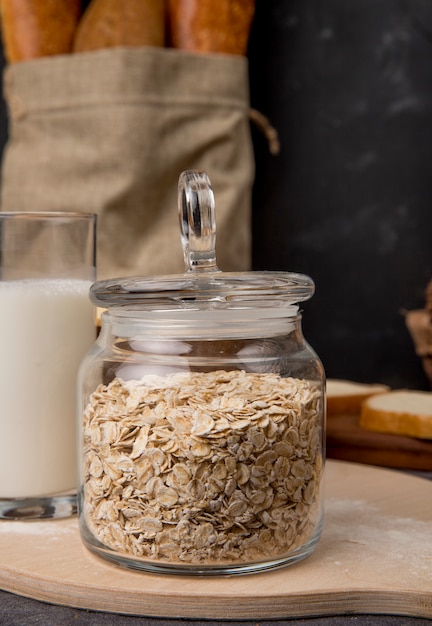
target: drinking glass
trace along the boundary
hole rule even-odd
[[[48,212],[0,212],[0,518],[13,519],[66,517],[76,512],[76,486],[77,482],[75,421],[76,409],[76,380],[79,363],[96,336],[95,311],[88,297],[89,286],[95,280],[96,266],[95,240],[96,236],[96,216],[90,213]]]

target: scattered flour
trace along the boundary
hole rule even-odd
[[[76,534],[77,530],[74,525],[68,523],[67,525],[61,522],[57,522],[54,520],[44,521],[8,521],[0,520],[0,535],[4,534],[15,535],[13,534],[24,535],[31,535],[57,537],[55,536],[63,537],[66,535]]]
[[[432,522],[417,520],[408,517],[396,516],[383,512],[378,506],[362,500],[328,498],[326,502],[324,534],[331,547],[333,565],[344,563],[352,571],[364,564],[370,567],[372,562],[375,570],[403,567],[406,573],[425,577],[432,582]],[[349,561],[342,558],[349,555]]]

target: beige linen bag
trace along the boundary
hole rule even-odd
[[[2,165],[0,209],[4,211],[74,211],[95,212],[98,216],[98,278],[184,272],[177,212],[177,182],[181,171],[194,168],[206,170],[212,182],[216,200],[218,266],[225,271],[245,270],[250,268],[250,213],[254,163],[249,121],[248,59],[239,56],[198,54],[163,48],[117,48],[87,53],[50,57],[9,65],[4,73],[5,95],[9,110],[9,139],[6,145]]]

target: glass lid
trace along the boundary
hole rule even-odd
[[[302,274],[276,271],[248,272],[223,272],[217,267],[215,250],[216,236],[215,204],[213,192],[209,178],[204,171],[188,170],[180,175],[178,189],[178,204],[181,240],[185,263],[185,274],[150,277],[130,277],[105,280],[94,283],[90,290],[90,297],[93,303],[103,308],[118,307],[137,310],[206,309],[285,307],[308,299],[314,294],[314,283],[310,277]]]

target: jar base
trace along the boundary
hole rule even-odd
[[[307,543],[280,558],[273,558],[256,562],[217,564],[208,565],[177,563],[169,563],[161,561],[151,561],[137,557],[132,557],[120,554],[106,547],[92,536],[85,524],[81,523],[81,537],[84,544],[91,553],[120,567],[155,574],[162,574],[192,576],[202,576],[206,577],[228,575],[242,575],[258,573],[276,569],[295,564],[311,555],[315,549],[321,537],[323,524],[321,520],[316,529],[314,534]]]
[[[74,494],[46,496],[44,497],[20,498],[0,498],[0,519],[9,520],[53,519],[57,519],[69,517],[77,514],[77,497],[75,493]]]

